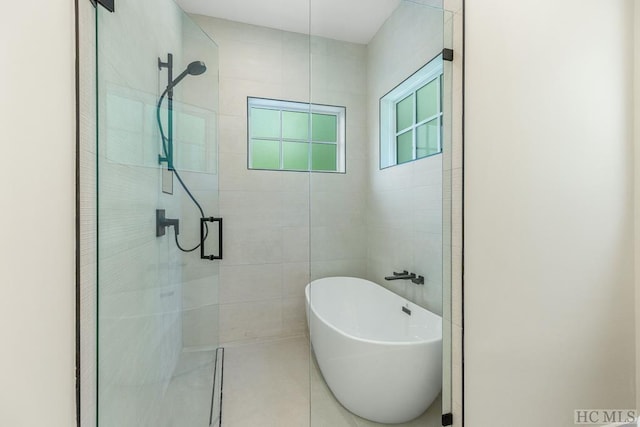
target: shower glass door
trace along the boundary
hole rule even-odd
[[[186,426],[193,427],[215,425],[220,409],[214,381],[218,343],[218,260],[202,259],[201,254],[219,256],[220,222],[204,222],[201,229],[201,218],[218,217],[218,154],[217,131],[218,97],[218,47],[170,0],[122,0],[117,2],[115,14],[97,8],[97,116],[98,268],[98,347],[97,426],[102,427]],[[204,250],[200,249],[201,235],[206,236]]]
[[[311,173],[310,181],[310,279],[338,276],[357,277],[371,282],[368,292],[341,282],[344,292],[327,298],[332,289],[314,281],[310,287],[311,313],[317,303],[318,315],[309,315],[312,349],[310,426],[376,426],[385,424],[432,427],[442,426],[443,416],[451,411],[451,63],[443,55],[443,48],[451,48],[451,18],[439,0],[399,0],[369,39],[350,42],[311,36],[311,103],[339,106],[346,108],[345,145],[336,157],[344,156],[346,167],[341,173]],[[322,0],[311,0],[311,28],[320,27],[327,12]],[[403,272],[423,277],[423,281],[399,280]],[[392,292],[372,293],[381,286]],[[422,320],[429,311],[429,323]]]

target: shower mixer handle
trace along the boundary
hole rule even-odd
[[[156,237],[159,237],[165,235],[165,231],[166,227],[174,226],[175,234],[178,235],[179,233],[179,219],[172,219],[166,218],[164,209],[156,209]]]

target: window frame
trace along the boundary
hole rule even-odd
[[[336,173],[346,173],[346,107],[293,101],[254,97],[247,97],[247,170],[263,170],[293,172]],[[280,122],[279,151],[279,169],[269,168],[258,168],[252,167],[252,140],[277,140],[273,138],[252,138],[251,122],[251,114],[252,108],[268,109],[279,111]],[[309,114],[309,132],[307,140],[283,138],[282,131],[282,112],[300,112]],[[283,142],[305,142],[309,144],[309,157],[307,169],[284,169],[284,153]],[[312,114],[332,115],[336,117],[336,141],[312,141]],[[314,170],[312,162],[312,144],[327,144],[336,146],[336,170]]]
[[[442,94],[444,81],[442,53],[440,54],[380,98],[379,103],[379,169],[384,169],[437,155],[442,154],[443,138],[443,98]],[[417,92],[438,78],[437,95],[439,103],[439,112],[417,123]],[[438,137],[438,151],[427,156],[417,157],[417,128],[437,118],[439,128]],[[397,105],[413,94],[413,119],[411,125],[401,130],[396,130],[397,120]],[[397,159],[398,146],[397,137],[410,131],[412,132],[412,159],[401,163]]]

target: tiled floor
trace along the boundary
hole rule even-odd
[[[183,352],[172,379],[166,391],[161,407],[156,410],[155,421],[149,424],[157,427],[194,426],[203,426],[208,425],[210,417],[215,355],[215,351],[196,351],[194,352]]]
[[[310,352],[308,338],[303,336],[284,340],[229,347],[225,347],[223,390],[222,423],[223,427],[344,427],[383,426],[352,414],[341,406],[335,399],[325,383],[314,360],[310,360]],[[439,397],[422,416],[401,426],[412,426],[431,427],[440,426],[441,408],[441,401]]]
[[[183,427],[187,426],[200,427],[209,426],[214,369],[215,351],[183,351],[171,379],[159,394],[157,382],[134,383],[130,385],[120,385],[107,397],[118,401],[107,402],[101,401],[99,425],[110,427]]]

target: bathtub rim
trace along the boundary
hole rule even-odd
[[[308,311],[313,311],[314,315],[319,318],[322,322],[340,335],[352,340],[370,344],[390,346],[416,346],[429,344],[433,343],[442,342],[442,327],[443,321],[442,317],[410,301],[374,282],[357,277],[349,276],[330,276],[313,280],[305,286],[305,299]],[[359,337],[346,333],[339,329],[313,309],[310,296],[310,287],[314,282],[325,279],[334,279],[336,278],[345,278],[362,280],[370,283],[395,296],[403,299],[407,302],[422,310],[426,311],[427,313],[436,317],[440,320],[440,337],[416,341],[385,341]],[[311,325],[308,325],[310,337],[311,337]],[[308,323],[311,322],[310,315],[307,319]]]

